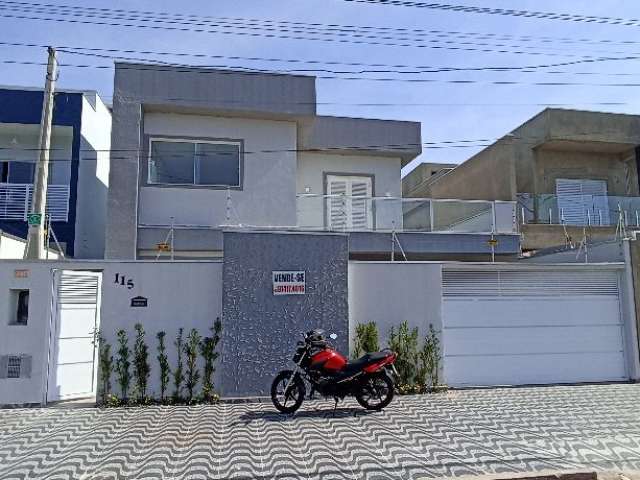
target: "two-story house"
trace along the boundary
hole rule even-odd
[[[431,207],[428,201],[403,201],[401,189],[401,168],[421,153],[420,122],[323,116],[317,114],[315,77],[160,65],[117,63],[114,84],[113,124],[106,256],[115,259],[154,258],[213,258],[223,256],[222,230],[230,228],[349,232],[352,258],[388,258],[392,243],[390,235],[397,235],[398,250],[410,255],[439,255],[453,252],[488,257],[487,234],[493,230],[489,225],[475,230],[478,235],[424,236],[435,231],[446,231],[450,223],[434,221],[434,213],[452,209]],[[518,248],[510,214],[501,231],[507,237],[498,253],[514,255]],[[493,204],[485,201],[484,210],[491,211]],[[411,213],[409,222],[404,219],[406,211]]]
[[[111,129],[111,112],[95,91],[59,91],[55,93],[52,125],[52,135],[48,183],[47,208],[52,230],[66,256],[80,258],[102,258],[104,250],[104,232],[109,166],[109,156]],[[26,239],[28,228],[26,218],[31,206],[35,166],[39,157],[38,144],[43,102],[43,90],[20,87],[1,87],[0,92],[0,230],[14,237]]]
[[[577,244],[587,235],[593,241],[615,238],[616,230],[640,228],[640,208],[638,167],[640,160],[640,115],[631,115],[548,108],[460,165],[429,182],[421,189],[410,194],[440,198],[455,198],[518,201],[517,212],[524,250],[535,250],[572,243]]]

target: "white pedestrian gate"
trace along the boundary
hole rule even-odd
[[[47,401],[87,397],[95,395],[97,368],[97,349],[94,343],[94,332],[99,326],[99,319],[101,288],[101,273],[97,272],[64,270],[55,272],[54,283],[55,292],[53,306],[53,315],[48,375]]]
[[[503,269],[487,267],[483,269],[444,269],[443,274],[443,340],[445,381],[451,386],[549,384],[624,380],[629,379],[625,360],[618,271],[611,269]]]

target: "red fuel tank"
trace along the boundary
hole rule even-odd
[[[348,360],[338,352],[330,349],[326,349],[317,353],[311,357],[311,367],[313,368],[326,370],[330,372],[337,372],[344,368]]]

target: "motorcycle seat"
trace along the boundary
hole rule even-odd
[[[387,357],[391,353],[388,351],[381,351],[379,352],[368,353],[355,360],[348,362],[345,368],[348,372],[353,372],[363,368],[370,364],[380,361]]]

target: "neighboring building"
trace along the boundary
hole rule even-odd
[[[442,176],[450,171],[457,166],[457,164],[445,163],[430,163],[424,162],[415,167],[413,170],[402,179],[402,197],[428,198],[428,186]]]
[[[50,216],[52,228],[66,256],[81,258],[102,258],[104,251],[104,230],[109,167],[109,157],[111,126],[111,113],[95,91],[60,91],[55,93],[47,204],[47,211]],[[28,228],[25,215],[30,211],[35,166],[39,156],[39,134],[43,101],[43,90],[18,87],[1,87],[0,92],[0,230],[19,238],[26,238]]]
[[[620,221],[626,229],[636,228],[640,223],[640,207],[638,169],[640,158],[640,115],[630,115],[559,109],[546,109],[492,145],[429,184],[421,193],[427,197],[517,201],[524,250],[534,250],[563,244],[569,240],[578,244],[586,232],[592,240],[605,240],[613,237]]]
[[[401,247],[411,258],[448,255],[489,258],[488,236],[493,231],[505,234],[497,254],[515,255],[519,249],[510,212],[506,221],[495,221],[493,202],[484,202],[481,209],[488,214],[468,232],[458,227],[465,208],[433,208],[428,201],[406,201],[402,197],[401,168],[421,153],[420,123],[412,122],[321,116],[316,113],[315,77],[157,65],[117,63],[114,89],[112,154],[106,245],[106,256],[112,259],[169,258],[168,248],[173,247],[173,258],[215,258],[223,255],[222,231],[229,228],[349,232],[351,258],[388,258],[393,245],[389,234],[397,232],[398,255]],[[485,222],[502,224],[497,230]],[[449,238],[435,232],[453,232]]]

